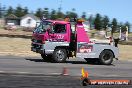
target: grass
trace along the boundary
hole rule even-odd
[[[4,34],[13,35],[32,35],[32,32],[28,32],[22,31],[20,28],[19,30],[15,30],[11,31],[12,30],[8,31],[10,30],[5,30],[2,28],[0,28],[0,34]]]
[[[132,37],[132,32],[127,35],[130,37]]]
[[[119,33],[114,33],[114,36],[118,37],[117,36],[119,37]],[[132,33],[129,33],[128,36],[131,37],[132,37]]]
[[[132,45],[119,45],[119,59],[124,60],[132,60],[132,51],[131,53],[132,49]]]
[[[3,54],[8,55],[12,55],[27,56],[37,56],[40,54],[34,53],[31,51],[31,40],[30,39],[16,38],[1,37],[0,40],[0,54],[3,55]]]
[[[0,29],[3,29],[3,27],[4,26],[0,25]]]

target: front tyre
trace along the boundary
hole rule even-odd
[[[114,56],[112,52],[113,51],[107,50],[103,50],[105,51],[102,51],[99,57],[99,62],[104,65],[110,65],[113,61]]]
[[[58,63],[60,63],[65,62],[67,57],[67,53],[65,49],[63,49],[57,48],[59,49],[55,49],[55,51],[53,53],[53,60]]]

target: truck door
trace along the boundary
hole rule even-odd
[[[68,41],[68,37],[67,26],[66,24],[54,24],[52,31],[53,32],[49,34],[49,37],[50,41],[57,42],[61,42]]]

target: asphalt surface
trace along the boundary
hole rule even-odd
[[[27,75],[20,75],[16,74],[18,75],[4,74],[0,74],[0,88],[84,88],[84,86],[81,85],[81,81],[79,77],[67,76],[43,76]],[[87,86],[86,87],[87,88],[132,88],[132,85],[89,85]]]
[[[71,76],[80,76],[81,74],[81,69],[83,66],[85,70],[89,72],[89,76],[102,77],[132,77],[132,60],[131,62],[125,61],[116,61],[116,59],[112,65],[106,65],[88,64],[85,60],[77,59],[71,59],[69,60],[65,63],[56,63],[44,62],[42,58],[41,60],[41,57],[23,57],[5,56],[0,56],[0,73],[19,73],[32,74],[36,74],[53,75],[57,75],[62,74],[64,66],[67,70],[67,74],[69,74]]]
[[[1,73],[0,78],[0,88],[61,88],[66,87],[64,88],[70,87],[72,88],[74,85],[74,87],[78,87],[79,88],[79,85],[81,88],[80,81],[78,79],[78,78],[66,76],[65,77],[61,76],[37,76],[31,75],[33,76],[29,75],[12,75],[14,74],[10,75],[4,74],[2,75]]]
[[[84,67],[89,73],[89,78],[92,79],[128,79],[132,80],[132,62],[124,61],[113,61],[115,62],[111,65],[107,66],[105,65],[89,64],[84,60],[76,59],[78,60],[73,59],[69,60],[65,63],[55,63],[45,62],[39,57],[24,57],[6,56],[0,56],[0,88],[65,88],[69,87],[70,88],[78,88],[82,87],[80,78],[81,76],[81,68]],[[86,86],[89,88],[132,88],[132,86],[130,85],[114,86],[116,85],[108,86],[109,85],[101,86],[96,85],[94,86]],[[65,66],[66,74],[67,72],[68,76],[63,76],[61,75],[63,72]]]

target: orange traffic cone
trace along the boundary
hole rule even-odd
[[[87,70],[86,72],[82,66],[81,74],[82,72],[82,77],[84,78],[88,78],[89,74]]]
[[[65,67],[64,66],[62,73],[62,75],[66,76],[70,74],[68,74],[68,69]]]

